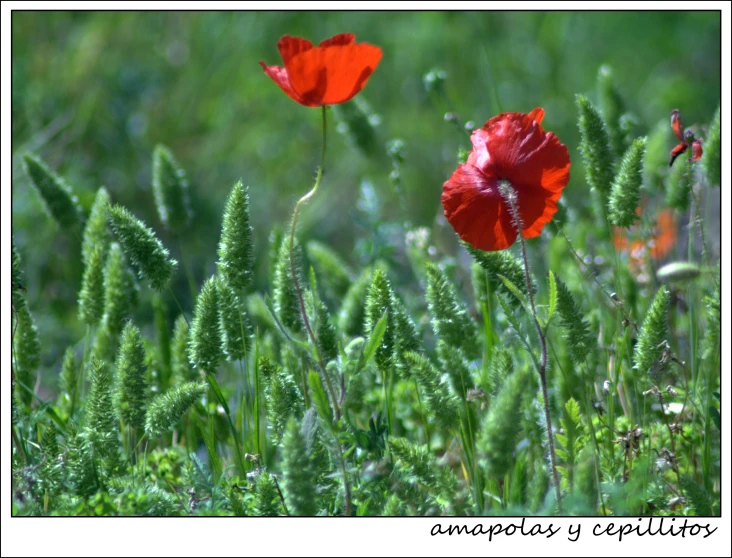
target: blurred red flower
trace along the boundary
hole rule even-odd
[[[630,270],[636,277],[644,268],[648,253],[655,260],[661,260],[668,255],[676,243],[677,239],[677,226],[673,209],[666,208],[659,212],[655,225],[651,230],[650,237],[646,240],[636,239],[629,245],[623,229],[614,227],[614,245],[617,251],[627,251],[629,256]],[[640,207],[637,212],[640,214]]]
[[[507,181],[515,191],[524,239],[538,236],[557,210],[557,203],[569,179],[570,160],[568,150],[553,133],[544,132],[541,125],[545,110],[537,108],[528,114],[518,113],[504,113],[492,118],[480,129],[474,131],[471,137],[473,148],[465,164],[460,164],[450,178],[443,186],[442,201],[445,216],[461,238],[476,248],[485,251],[505,250],[515,242],[518,232],[508,204],[499,191],[501,181]]]
[[[343,33],[321,42],[316,48],[309,40],[288,36],[282,37],[277,44],[285,67],[268,66],[263,62],[259,62],[266,74],[293,100],[304,106],[313,107],[343,103],[354,97],[364,86],[381,59],[382,53],[380,48],[366,43],[356,44],[354,34]]]
[[[673,209],[667,208],[660,211],[649,243],[652,258],[658,260],[662,259],[669,253],[676,243],[677,237],[677,227]]]

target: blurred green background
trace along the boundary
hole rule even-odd
[[[35,151],[69,181],[87,211],[99,186],[106,185],[114,201],[125,205],[152,227],[179,260],[182,252],[198,283],[214,271],[224,199],[238,178],[249,186],[258,265],[256,289],[267,290],[267,238],[274,225],[285,226],[296,200],[311,187],[320,151],[320,111],[296,105],[263,73],[257,62],[281,64],[275,43],[285,33],[318,41],[342,32],[355,32],[357,40],[382,47],[383,59],[359,98],[370,105],[377,132],[368,155],[337,132],[334,111],[329,111],[329,141],[323,189],[303,214],[301,234],[331,244],[354,268],[366,258],[372,230],[362,225],[364,209],[378,203],[383,209],[380,219],[441,228],[440,187],[455,168],[457,147],[470,147],[468,136],[443,119],[450,109],[479,125],[496,113],[545,107],[544,128],[556,132],[573,157],[572,178],[565,192],[565,200],[586,203],[588,195],[579,157],[574,94],[587,93],[593,99],[599,66],[612,66],[619,90],[643,133],[678,107],[686,125],[708,122],[720,100],[720,15],[716,12],[503,12],[142,12],[14,12],[12,16],[13,233],[22,261],[31,309],[38,324],[45,367],[57,367],[66,345],[78,343],[85,331],[75,316],[81,270],[76,239],[66,237],[45,214],[24,172],[20,155],[25,150]],[[159,222],[151,190],[151,154],[157,142],[168,145],[191,178],[195,218],[187,236],[180,242],[166,233]],[[382,146],[397,137],[406,143],[401,173],[406,202],[402,208],[388,177],[393,167]],[[424,90],[423,75],[435,67],[447,73],[446,89],[453,106]],[[189,311],[190,299],[184,274],[178,273],[173,287]]]

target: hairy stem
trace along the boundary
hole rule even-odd
[[[525,274],[525,280],[533,318],[541,345],[541,359],[539,371],[544,402],[544,408],[547,427],[547,436],[549,445],[553,476],[559,514],[562,514],[561,492],[557,467],[557,461],[555,452],[546,378],[547,356],[547,346],[545,336],[537,316],[533,294],[528,261],[525,244],[522,232],[522,224],[518,207],[518,201],[516,193],[508,182],[503,181],[499,187],[502,197],[508,204],[515,224],[518,230],[518,237],[520,241]]]
[[[299,281],[296,269],[295,260],[295,239],[296,227],[299,214],[302,207],[317,191],[321,181],[323,173],[326,148],[326,107],[322,106],[322,130],[323,128],[321,159],[317,174],[315,183],[312,189],[307,193],[297,202],[293,215],[290,233],[290,261],[292,278],[298,299],[303,320],[307,333],[311,341],[315,348],[319,368],[324,380],[330,396],[336,415],[336,420],[340,420],[340,409],[338,402],[331,380],[326,371],[319,345],[313,331],[306,311],[303,293]]]

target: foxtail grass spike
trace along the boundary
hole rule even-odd
[[[476,249],[464,242],[465,247],[473,258],[487,273],[486,279],[491,291],[504,296],[511,306],[515,308],[522,306],[520,302],[498,276],[502,275],[511,281],[524,295],[528,296],[525,274],[522,261],[514,256],[507,250],[502,251],[486,252]],[[532,276],[531,281],[532,293],[536,293],[536,285]]]
[[[88,266],[93,251],[95,247],[101,247],[105,256],[111,241],[111,234],[108,227],[108,211],[110,200],[110,196],[105,188],[101,187],[97,192],[90,214],[85,226],[82,244],[82,261]]]
[[[666,287],[661,287],[657,292],[643,322],[635,347],[633,359],[635,369],[644,376],[649,374],[652,380],[658,377],[667,365],[666,358],[662,363],[662,357],[664,353],[664,343],[668,338],[667,317],[670,306],[670,294]]]
[[[241,181],[238,181],[234,186],[226,202],[223,219],[222,232],[218,250],[219,259],[217,265],[220,272],[234,289],[238,291],[243,291],[252,283],[254,264],[253,253],[252,230],[250,223],[249,196]]]
[[[436,425],[448,432],[453,432],[458,428],[460,419],[458,408],[458,400],[451,394],[447,384],[443,381],[439,372],[428,359],[415,353],[406,353],[405,358],[422,389],[422,393],[428,410],[434,415]]]
[[[275,310],[280,320],[285,327],[294,332],[300,332],[303,327],[303,322],[296,289],[292,274],[292,267],[290,259],[290,238],[284,238],[281,242],[275,268],[275,272],[273,280],[273,296]],[[294,258],[295,262],[295,272],[301,275],[301,251],[299,245],[295,240]],[[299,284],[303,284],[302,278],[298,276]]]
[[[36,326],[27,305],[24,304],[16,308],[16,327],[13,339],[13,348],[14,366],[18,382],[22,383],[26,387],[16,384],[17,393],[21,402],[29,407],[33,398],[32,393],[35,387],[37,374],[40,363],[40,345]]]
[[[312,293],[315,320],[316,337],[322,356],[326,363],[338,357],[338,340],[337,331],[333,323],[325,303],[318,297],[316,293]]]
[[[206,373],[215,374],[222,356],[222,345],[219,321],[218,294],[216,277],[212,276],[205,282],[197,298],[193,321],[191,327],[188,348],[189,359],[194,368],[205,371]]]
[[[176,261],[169,258],[169,253],[157,238],[152,230],[146,226],[123,207],[116,205],[110,208],[109,216],[112,229],[129,260],[137,269],[140,277],[150,281],[152,287],[157,290],[162,290],[166,285],[177,265]]]
[[[667,118],[663,118],[653,127],[648,136],[644,161],[644,180],[647,185],[645,188],[654,193],[662,191],[664,187],[663,183],[668,173],[669,146],[673,145],[674,139],[673,133]]]
[[[507,473],[513,463],[516,443],[518,435],[521,429],[521,421],[520,404],[525,391],[532,382],[530,376],[531,370],[525,367],[517,370],[505,379],[497,395],[491,403],[490,409],[482,424],[477,444],[481,465],[492,478],[500,479]]]
[[[667,176],[666,183],[666,205],[677,210],[682,213],[686,212],[689,208],[691,199],[691,191],[693,183],[692,171],[687,164],[682,164],[680,160],[670,170]]]
[[[704,152],[701,160],[709,186],[713,187],[721,185],[721,160],[720,107],[718,107],[711,123],[709,126],[703,146]]]
[[[105,253],[103,248],[97,245],[92,249],[84,271],[79,298],[79,319],[84,323],[90,326],[96,326],[100,321],[102,317],[104,309],[104,262]]]
[[[606,125],[596,108],[592,105],[587,97],[583,95],[576,95],[576,101],[579,112],[578,124],[581,136],[580,149],[583,159],[588,184],[599,193],[603,204],[610,191],[613,178],[613,154]]]
[[[513,361],[510,350],[505,347],[498,347],[493,350],[492,359],[489,367],[488,382],[488,388],[490,393],[494,395],[498,393],[507,377],[513,372]]]
[[[298,423],[294,418],[290,418],[287,424],[282,442],[283,468],[282,489],[289,514],[293,516],[313,516],[317,514],[315,473],[306,450],[306,445]]]
[[[557,309],[569,352],[570,358],[574,364],[578,365],[585,361],[590,352],[596,345],[588,323],[584,318],[585,314],[576,302],[566,285],[557,276],[555,280],[557,289]]]
[[[145,361],[146,357],[139,329],[132,322],[128,322],[123,331],[118,354],[115,364],[116,368],[116,381],[114,401],[118,416],[122,422],[138,429],[144,429],[146,416],[148,388],[146,381],[147,369]]]
[[[253,508],[255,516],[270,517],[279,516],[281,507],[276,481],[272,475],[266,471],[261,471],[257,476],[254,482],[254,486],[252,491],[254,502]]]
[[[52,171],[38,156],[26,152],[23,156],[26,171],[33,185],[40,196],[50,216],[64,229],[71,231],[78,231],[81,225],[81,212],[78,204],[78,200],[65,180]]]
[[[190,334],[188,322],[182,314],[175,321],[171,346],[171,379],[173,384],[180,384],[189,381],[193,381],[197,379],[197,375],[190,363],[187,352],[187,348]]]
[[[392,293],[393,324],[394,332],[394,340],[393,357],[396,369],[404,379],[408,376],[408,364],[406,363],[404,355],[408,352],[418,352],[424,350],[414,322],[396,293]]]
[[[365,330],[370,333],[383,315],[387,313],[387,327],[376,353],[375,358],[377,365],[382,372],[388,370],[392,363],[394,344],[394,312],[392,300],[394,296],[390,283],[384,271],[380,269],[376,269],[373,274],[372,282],[367,295],[365,317],[366,321]]]
[[[71,425],[67,439],[67,443],[64,451],[65,457],[65,468],[68,473],[68,480],[73,492],[77,495],[82,497],[90,496],[97,491],[99,484],[92,457],[91,445],[84,435],[72,425]]]
[[[93,357],[89,364],[91,384],[91,389],[86,402],[85,435],[94,449],[95,454],[105,461],[110,466],[114,466],[118,457],[119,447],[119,425],[114,412],[112,387],[112,374],[105,362]]]
[[[20,266],[20,258],[13,239],[11,243],[12,247],[12,265],[12,306],[17,309],[17,308],[25,303],[25,294],[26,288],[24,282],[22,270]]]
[[[429,262],[425,268],[427,283],[426,296],[433,329],[437,338],[445,343],[461,350],[470,358],[476,358],[480,352],[480,345],[478,341],[477,326],[470,316],[466,306],[458,297],[455,288],[449,280],[443,270]]]
[[[181,168],[168,148],[162,145],[156,145],[153,155],[153,178],[152,187],[159,216],[161,221],[166,228],[180,234],[185,231],[190,222],[192,213],[190,208],[189,191],[189,184],[185,171]]]
[[[620,227],[629,227],[639,218],[636,212],[640,201],[640,192],[643,176],[643,162],[647,138],[643,137],[635,139],[623,157],[611,189],[609,200],[609,217],[611,222]]]
[[[131,316],[137,304],[139,289],[134,274],[128,266],[121,248],[119,244],[113,243],[110,248],[104,272],[104,313],[112,332],[118,335],[122,330],[125,320]]]
[[[338,327],[345,335],[352,336],[363,335],[364,329],[366,298],[371,284],[373,269],[367,266],[361,273],[353,284],[349,288],[343,297],[338,316]]]
[[[73,347],[68,347],[65,353],[59,379],[59,383],[60,391],[59,395],[61,407],[70,415],[75,403],[78,399],[77,395],[78,377],[78,370]]]
[[[156,397],[150,404],[147,411],[145,429],[152,437],[156,437],[172,429],[182,417],[186,410],[204,395],[206,391],[206,385],[199,382],[187,382],[175,386],[165,393]]]
[[[234,361],[245,358],[251,348],[251,328],[248,317],[237,294],[225,277],[217,277],[217,300],[219,308],[219,319],[223,351],[229,361]]]
[[[288,419],[293,416],[298,421],[302,418],[304,411],[304,403],[302,394],[291,374],[285,371],[265,357],[260,357],[258,364],[261,375],[264,381],[264,393],[267,404],[266,409],[268,421],[272,430],[272,444],[279,444],[285,431]]]
[[[612,67],[603,64],[598,71],[597,85],[598,91],[599,107],[607,127],[611,145],[615,157],[618,158],[623,154],[626,149],[623,131],[620,126],[620,120],[625,110],[624,102],[619,93],[613,75]]]

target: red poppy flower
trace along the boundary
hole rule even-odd
[[[369,44],[356,44],[354,34],[344,32],[322,42],[316,47],[309,41],[301,38],[286,36],[282,37],[277,45],[285,67],[268,66],[263,62],[259,62],[266,74],[292,99],[305,106],[314,107],[343,103],[354,97],[364,86],[381,59],[382,53],[380,48]]]
[[[471,137],[473,148],[465,164],[460,165],[443,187],[442,200],[445,216],[461,238],[479,250],[492,251],[506,249],[515,242],[518,232],[508,204],[499,191],[501,181],[507,181],[516,193],[518,209],[522,224],[523,238],[530,238],[538,236],[557,210],[557,203],[569,179],[570,158],[568,150],[553,133],[544,132],[541,125],[545,110],[537,108],[528,114],[518,113],[504,113],[492,118],[480,129],[474,131]]]
[[[680,118],[680,114],[678,109],[674,109],[671,113],[671,124],[675,135],[681,143],[678,144],[671,150],[670,155],[669,166],[672,166],[676,158],[688,149],[688,144],[684,136],[683,127]]]

